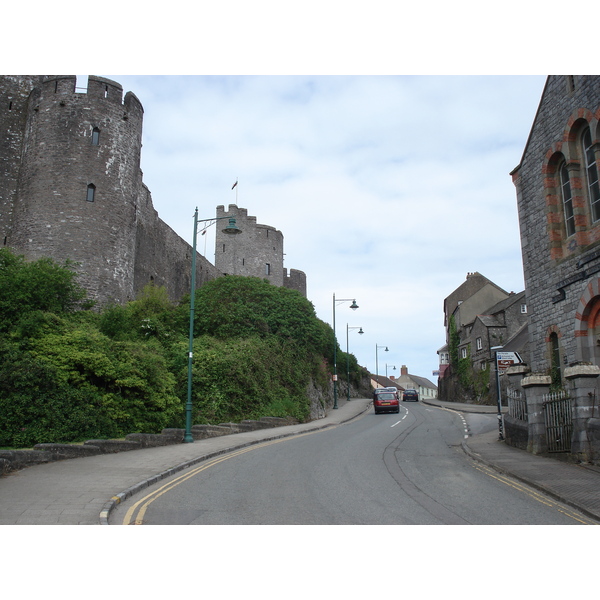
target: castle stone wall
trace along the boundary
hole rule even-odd
[[[34,86],[42,81],[42,76],[5,76],[0,78],[0,245],[6,245],[11,232],[20,161],[22,157],[24,134],[27,117],[27,108],[29,95]]]
[[[171,300],[175,301],[191,291],[192,247],[175,233],[173,229],[160,219],[152,204],[149,190],[144,185],[142,198],[138,206],[138,214],[136,244],[136,255],[134,279],[134,287],[137,295],[150,281],[159,286],[166,286]],[[196,259],[196,287],[200,287],[207,282],[224,274],[197,252]],[[190,217],[190,236],[193,229],[193,221]]]

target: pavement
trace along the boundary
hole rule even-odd
[[[339,409],[333,410],[323,419],[307,423],[234,434],[187,443],[65,460],[32,466],[0,478],[0,525],[48,525],[52,524],[79,525],[108,524],[110,513],[119,503],[149,486],[177,472],[218,455],[258,443],[331,427],[347,422],[372,409],[370,399],[339,399]],[[523,482],[580,511],[592,519],[600,521],[600,468],[568,463],[557,459],[539,456],[508,446],[500,439],[497,431],[465,437],[462,445],[465,452],[475,460]],[[423,400],[424,404],[458,412],[497,413],[496,407],[454,403],[435,400]]]

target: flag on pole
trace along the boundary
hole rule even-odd
[[[232,190],[237,186],[238,182],[236,179],[236,182],[233,184],[232,189]]]

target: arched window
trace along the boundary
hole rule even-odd
[[[568,169],[564,160],[559,170],[560,178],[561,192],[563,205],[566,231],[567,238],[575,233],[575,221],[573,207],[571,187]]]
[[[584,154],[589,199],[591,208],[592,218],[594,222],[600,219],[600,187],[598,177],[598,173],[590,130],[587,126],[582,133],[583,156]]]
[[[95,127],[92,132],[92,145],[97,146],[99,145],[99,142],[100,132],[99,128]]]
[[[86,200],[89,202],[94,202],[96,186],[93,184],[89,184],[87,187],[87,193]]]

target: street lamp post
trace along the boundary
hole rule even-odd
[[[349,329],[359,329],[358,334],[362,335],[364,332],[361,327],[349,327],[347,322],[347,348],[346,352],[347,356],[347,401],[350,401],[350,386],[349,363]]]
[[[356,299],[340,299],[336,300],[335,293],[333,295],[333,320],[334,342],[334,359],[333,370],[334,398],[334,402],[333,409],[338,409],[337,392],[337,339],[336,334],[335,315],[336,303],[348,302],[352,302],[350,307],[353,311],[360,307],[356,303]]]
[[[201,222],[217,221],[225,218],[229,219],[229,223],[223,232],[229,234],[238,234],[242,232],[236,225],[236,221],[234,217],[220,217],[209,219],[198,220],[198,210],[196,207],[194,215],[193,247],[192,254],[191,288],[190,301],[189,336],[188,367],[188,379],[187,390],[186,413],[186,421],[184,439],[185,444],[194,442],[191,431],[192,421],[192,374],[193,352],[193,343],[195,299],[196,253],[197,233],[198,223]]]
[[[495,346],[490,348],[490,350],[494,350],[495,358],[496,376],[497,398],[497,413],[499,433],[499,439],[500,441],[504,440],[503,425],[502,413],[501,398],[501,391],[499,371],[498,356],[498,350],[502,350],[503,346]]]
[[[386,379],[388,376],[388,370],[387,372],[388,366],[391,367],[392,367],[393,370],[396,370],[396,367],[392,365],[389,365],[386,363]]]
[[[376,374],[378,377],[378,349],[381,348],[385,348],[385,351],[388,352],[389,350],[387,346],[383,346],[383,345],[380,346],[376,344]]]

